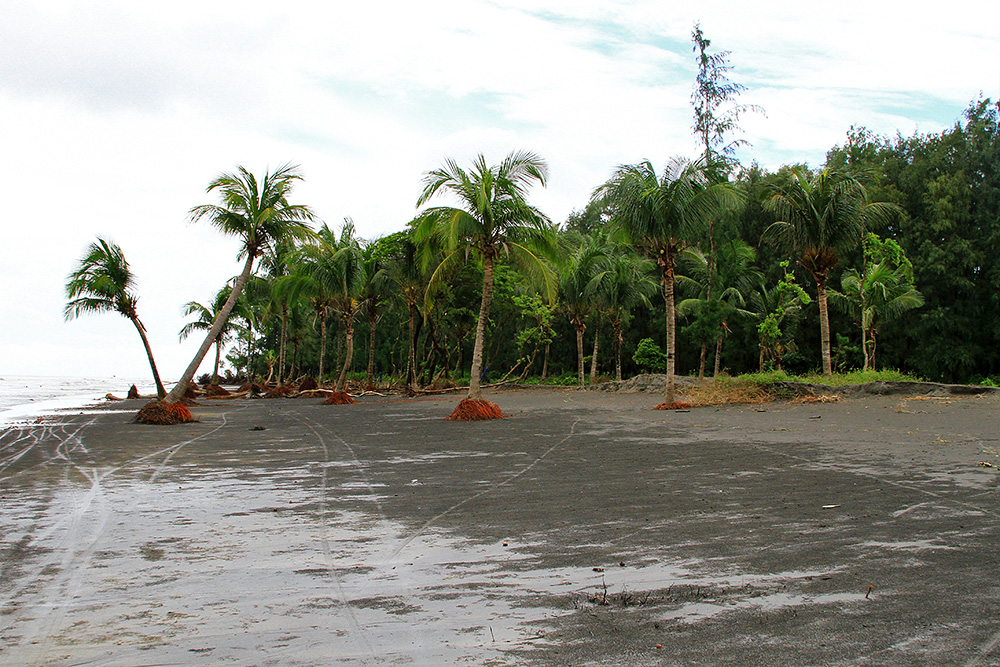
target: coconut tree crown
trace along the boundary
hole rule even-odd
[[[135,278],[120,247],[106,239],[100,237],[89,246],[75,269],[67,278],[66,293],[69,300],[64,309],[64,316],[67,321],[83,314],[106,312],[117,312],[132,319],[136,313],[137,296],[133,292],[135,285]]]
[[[316,217],[311,208],[305,205],[288,203],[287,197],[296,181],[303,180],[297,165],[285,164],[272,173],[266,172],[259,183],[256,177],[243,166],[237,166],[237,173],[223,173],[208,185],[206,192],[218,191],[221,204],[209,204],[193,207],[189,213],[189,221],[194,222],[204,218],[225,234],[239,237],[242,241],[239,258],[244,258],[248,253],[257,258],[281,239],[309,240],[313,234],[309,225]]]

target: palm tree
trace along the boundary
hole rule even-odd
[[[206,306],[194,301],[186,303],[181,310],[184,316],[196,315],[196,319],[185,324],[179,332],[179,339],[183,341],[192,333],[196,331],[209,331],[216,318],[228,299],[232,290],[231,286],[227,285],[217,292],[210,307]],[[219,381],[218,374],[221,356],[221,349],[228,341],[229,337],[233,330],[233,323],[227,320],[215,340],[216,351],[212,381],[212,385],[217,385]],[[239,304],[233,312],[240,310]]]
[[[68,300],[63,314],[66,320],[73,319],[84,313],[117,312],[130,320],[137,329],[146,352],[156,387],[158,398],[162,399],[166,393],[159,376],[144,326],[137,316],[136,308],[138,297],[134,292],[135,278],[119,246],[99,236],[88,248],[75,269],[67,278],[66,291]]]
[[[484,273],[482,295],[475,338],[468,399],[482,401],[480,379],[482,371],[483,345],[493,291],[495,262],[503,252],[512,260],[542,277],[548,298],[554,298],[555,287],[551,272],[538,254],[550,252],[554,245],[551,224],[542,213],[527,203],[528,187],[535,183],[545,186],[548,168],[541,158],[530,152],[519,151],[510,153],[500,165],[488,166],[482,153],[475,159],[471,170],[467,171],[449,158],[441,169],[427,172],[417,206],[422,206],[443,190],[458,199],[462,207],[439,206],[426,209],[417,222],[414,232],[417,243],[435,237],[443,241],[448,253],[434,274],[469,252],[482,261]]]
[[[704,162],[673,159],[660,177],[649,161],[620,167],[611,180],[598,190],[597,195],[607,197],[613,211],[613,222],[627,239],[657,264],[666,302],[667,346],[667,385],[665,406],[672,406],[675,401],[676,321],[674,296],[677,258],[707,223],[708,219],[741,204],[740,193],[729,182],[713,182]]]
[[[584,340],[587,318],[593,314],[598,300],[592,284],[596,277],[606,269],[607,256],[603,245],[590,236],[581,239],[575,248],[570,249],[559,269],[560,303],[575,331],[577,347],[578,387],[583,388],[585,383]]]
[[[363,297],[364,309],[368,322],[369,330],[368,353],[366,376],[366,388],[374,388],[374,379],[376,340],[376,328],[383,315],[383,309],[385,305],[391,298],[391,283],[384,256],[380,252],[379,243],[381,238],[364,246],[363,251]]]
[[[291,238],[303,240],[311,238],[314,234],[308,224],[316,217],[308,206],[289,203],[287,198],[293,186],[301,177],[295,166],[287,164],[272,173],[268,173],[259,181],[242,166],[237,166],[237,173],[223,173],[209,184],[207,192],[218,191],[222,201],[221,205],[209,204],[194,207],[188,216],[192,222],[205,219],[224,233],[239,237],[242,244],[239,256],[245,259],[243,271],[237,278],[229,297],[214,321],[204,341],[181,378],[164,399],[166,403],[178,403],[208,350],[218,337],[250,276],[255,259],[285,239]]]
[[[690,249],[685,253],[682,261],[687,265],[690,275],[688,279],[700,292],[699,297],[682,300],[677,309],[683,314],[693,314],[709,322],[712,330],[705,333],[700,356],[699,379],[704,377],[706,342],[710,338],[715,342],[715,357],[713,377],[717,377],[721,369],[721,352],[723,340],[729,332],[728,321],[733,316],[751,318],[755,315],[746,308],[746,298],[763,280],[763,275],[752,266],[757,256],[754,249],[741,240],[733,239],[717,245],[714,272],[710,259],[700,249]],[[714,293],[710,288],[714,286]]]
[[[783,187],[770,187],[764,205],[780,218],[765,231],[765,237],[772,239],[792,251],[816,283],[820,320],[822,366],[824,375],[832,375],[832,367],[827,292],[827,284],[831,273],[839,264],[843,254],[858,247],[868,224],[888,223],[902,211],[895,204],[868,201],[867,191],[859,180],[846,172],[836,172],[825,169],[813,176],[804,168],[800,167],[793,170],[793,179]]]
[[[612,248],[607,259],[607,266],[591,280],[590,291],[600,293],[613,333],[616,379],[622,381],[621,360],[621,350],[624,340],[623,331],[631,316],[632,309],[641,304],[649,305],[649,299],[657,288],[651,276],[654,267],[651,261],[636,256],[631,250],[624,247]]]
[[[923,295],[913,286],[913,269],[902,248],[893,239],[882,239],[869,231],[864,240],[864,270],[848,269],[841,278],[842,293],[831,292],[831,298],[851,314],[859,325],[864,356],[864,371],[875,367],[875,357],[878,329],[881,324],[901,316],[905,312],[925,305]]]
[[[331,296],[331,307],[340,315],[345,334],[345,358],[335,388],[336,392],[343,393],[345,389],[346,377],[352,363],[353,351],[354,321],[359,308],[363,305],[363,291],[365,287],[364,258],[364,251],[362,243],[356,236],[353,221],[347,218],[341,230],[341,234],[334,247],[334,253],[330,258],[330,268],[333,278]]]

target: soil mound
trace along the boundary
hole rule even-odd
[[[197,421],[192,416],[187,407],[180,403],[169,404],[161,401],[153,401],[141,408],[135,419],[135,423],[158,425],[172,425]]]
[[[498,405],[489,401],[472,399],[463,399],[458,405],[452,414],[445,419],[451,421],[476,421],[483,420],[502,419],[503,415]]]
[[[295,387],[290,385],[283,385],[281,386],[267,389],[263,396],[265,398],[286,398],[296,391]]]
[[[356,401],[348,394],[344,392],[333,392],[323,401],[323,405],[337,405],[354,404]]]

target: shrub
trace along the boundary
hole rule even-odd
[[[645,372],[664,372],[666,369],[667,356],[653,340],[652,338],[645,338],[640,341],[634,353],[632,358],[639,368]]]

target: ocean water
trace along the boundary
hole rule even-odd
[[[150,378],[20,376],[0,376],[0,426],[26,421],[72,408],[80,408],[106,402],[105,396],[109,393],[124,399],[131,385],[135,384],[141,395],[155,395],[155,385]]]

